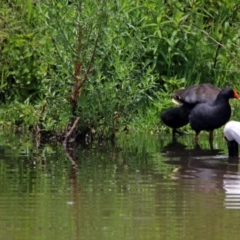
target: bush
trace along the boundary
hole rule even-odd
[[[238,26],[240,15],[238,11],[239,3],[232,0],[224,0],[220,2],[204,1],[185,1],[181,2],[172,0],[165,3],[154,0],[149,2],[120,0],[116,2],[110,0],[104,1],[61,1],[11,1],[11,5],[7,0],[0,3],[2,55],[0,57],[0,70],[1,74],[0,97],[4,105],[5,112],[0,115],[0,120],[10,122],[36,126],[41,122],[43,129],[63,129],[73,117],[80,116],[80,130],[91,126],[101,134],[109,134],[118,129],[150,130],[158,131],[158,113],[170,105],[170,94],[176,89],[193,84],[205,82],[210,82],[220,87],[227,85],[238,86],[239,33]],[[24,109],[23,105],[27,108],[19,115],[10,109]]]

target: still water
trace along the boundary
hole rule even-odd
[[[30,239],[36,240],[61,239],[76,240],[80,239],[93,240],[113,240],[180,239],[240,239],[240,183],[239,164],[228,162],[226,145],[222,135],[215,136],[214,147],[213,151],[209,147],[206,134],[201,134],[199,147],[193,146],[193,135],[180,137],[174,143],[169,136],[148,135],[144,136],[119,136],[114,147],[108,144],[99,147],[79,146],[66,154],[60,144],[50,145],[46,144],[37,148],[27,136],[4,134],[0,137],[0,240]]]

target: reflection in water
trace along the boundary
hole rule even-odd
[[[196,185],[196,189],[206,193],[215,192],[218,190],[223,190],[225,193],[225,197],[224,206],[229,209],[240,209],[240,175],[238,171],[239,163],[238,158],[227,158],[222,156],[222,149],[201,149],[199,145],[192,149],[188,149],[187,146],[174,140],[165,146],[162,150],[162,152],[168,159],[166,162],[167,164],[178,165],[180,166],[172,172],[172,179],[197,179],[201,181]]]
[[[128,135],[117,141],[115,146],[104,144],[100,146],[71,146],[67,152],[63,151],[62,145],[42,145],[37,149],[30,146],[21,144],[21,138],[17,137],[9,140],[0,137],[0,170],[0,239],[20,239],[29,240],[56,239],[60,240],[71,239],[105,240],[132,239],[144,240],[149,239],[183,240],[199,239],[203,232],[205,240],[220,239],[229,239],[234,240],[239,238],[238,211],[229,211],[225,208],[239,208],[238,188],[239,177],[236,163],[228,161],[223,155],[221,142],[218,149],[212,150],[197,147],[189,148],[187,137],[179,139],[185,144],[177,142],[166,145],[166,139],[153,135],[133,137]]]
[[[185,161],[186,157],[186,156],[195,157],[199,157],[204,156],[208,157],[209,156],[214,156],[219,155],[223,152],[222,151],[221,149],[203,149],[199,146],[201,145],[195,145],[193,149],[189,149],[186,145],[179,142],[175,139],[173,141],[169,143],[164,147],[163,148],[161,152],[167,157],[171,159],[177,157],[177,158],[181,157],[180,161]]]
[[[225,207],[229,209],[240,209],[240,175],[232,172],[226,172],[228,173],[224,174],[223,187],[225,191],[226,196],[225,199]]]

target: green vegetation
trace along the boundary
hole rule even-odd
[[[80,133],[92,128],[99,135],[109,136],[117,131],[128,129],[136,131],[151,131],[155,132],[163,129],[159,121],[159,113],[171,105],[170,96],[171,92],[182,87],[198,83],[209,82],[221,87],[228,85],[233,86],[240,90],[238,86],[240,53],[238,51],[240,44],[239,36],[240,4],[237,0],[205,1],[177,1],[173,0],[165,1],[152,0],[148,1],[110,0],[90,1],[78,0],[72,1],[6,0],[0,2],[0,40],[1,44],[0,67],[0,97],[1,103],[0,124],[6,126],[18,126],[47,131],[65,132],[68,126],[73,123],[76,117],[80,117],[79,126]]]

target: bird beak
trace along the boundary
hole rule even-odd
[[[233,90],[234,94],[234,98],[239,99],[240,99],[240,97],[236,90],[234,88]]]

